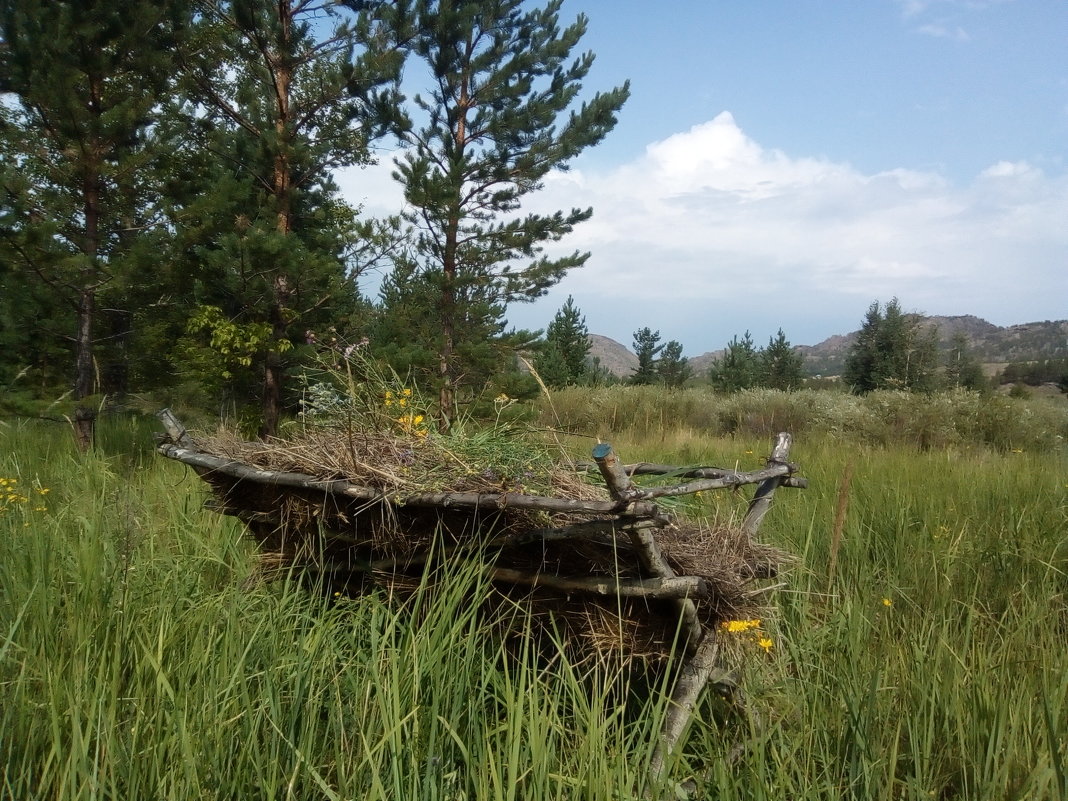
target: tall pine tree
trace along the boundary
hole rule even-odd
[[[781,327],[774,338],[770,338],[767,347],[760,350],[759,355],[760,384],[765,387],[787,391],[801,388],[804,379],[802,354],[790,345]]]
[[[660,343],[661,336],[659,330],[654,331],[647,326],[633,332],[633,344],[638,363],[636,371],[629,377],[629,383],[637,385],[655,384],[659,378],[656,369],[658,357],[666,345]]]
[[[573,209],[568,213],[516,215],[525,196],[539,188],[547,172],[563,168],[584,149],[599,142],[615,125],[616,115],[629,94],[627,85],[595,96],[560,120],[573,104],[594,60],[591,52],[567,62],[587,28],[584,16],[562,31],[557,24],[561,0],[552,0],[543,8],[524,10],[522,0],[420,0],[414,51],[429,71],[431,88],[413,99],[421,119],[404,136],[410,149],[398,163],[395,176],[404,186],[405,196],[413,211],[408,219],[418,229],[417,252],[422,268],[438,276],[437,316],[441,327],[437,337],[440,427],[447,427],[452,417],[458,380],[464,369],[457,359],[459,306],[467,285],[484,286],[491,302],[505,304],[539,297],[570,269],[584,264],[588,255],[578,252],[555,259],[541,255],[545,243],[558,241],[593,213],[591,209]]]
[[[560,308],[547,328],[544,342],[536,360],[536,366],[543,381],[550,387],[559,388],[579,383],[587,373],[587,358],[591,345],[585,319],[569,295],[566,303]]]
[[[357,293],[344,257],[363,233],[353,211],[339,197],[331,175],[337,167],[368,163],[370,143],[397,121],[396,81],[403,60],[394,40],[405,30],[404,3],[348,3],[360,12],[347,12],[344,4],[303,0],[199,0],[195,36],[184,54],[184,70],[192,100],[187,110],[187,123],[210,162],[198,170],[208,184],[175,215],[184,229],[186,247],[196,254],[204,305],[221,309],[221,319],[270,331],[254,354],[262,373],[262,436],[275,433],[283,403],[288,351],[312,328],[338,323],[355,305]]]
[[[77,441],[83,450],[92,444],[96,408],[90,399],[98,387],[97,352],[100,293],[133,269],[130,263],[139,232],[154,224],[157,195],[149,182],[152,162],[160,154],[153,120],[160,97],[168,91],[175,68],[172,60],[182,9],[179,3],[162,0],[130,0],[121,4],[104,0],[3,0],[0,4],[0,89],[15,102],[5,108],[8,151],[1,164],[4,212],[0,233],[21,269],[39,279],[69,311],[72,322],[74,418]]]
[[[728,344],[722,357],[714,361],[709,370],[709,377],[713,387],[719,391],[731,393],[756,386],[759,380],[759,355],[755,348],[750,332],[746,331],[741,340],[735,335]]]
[[[867,310],[863,324],[847,356],[843,372],[843,381],[856,393],[861,394],[877,389],[897,389],[921,392],[928,392],[934,389],[937,378],[937,331],[932,327],[924,326],[919,315],[905,313],[895,297],[882,308],[877,300]]]
[[[661,383],[670,388],[678,388],[691,378],[693,372],[688,359],[682,355],[683,345],[674,339],[665,344],[663,351],[657,365],[657,374]]]

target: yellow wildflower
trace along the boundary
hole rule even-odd
[[[409,388],[405,388],[402,393],[405,398],[410,398],[412,394],[412,390]]]
[[[762,637],[757,640],[759,646],[764,649],[766,653],[770,653],[771,648],[773,647],[773,642],[770,638]]]
[[[728,633],[740,633],[745,632],[751,629],[755,629],[759,627],[761,622],[759,619],[754,619],[750,620],[734,620],[724,621],[721,625]]]
[[[884,607],[891,607],[893,604],[892,600],[889,598],[883,598],[882,603]]]

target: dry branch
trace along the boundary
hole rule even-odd
[[[667,578],[635,579],[622,579],[615,577],[588,577],[582,578],[564,577],[541,573],[529,574],[519,570],[504,568],[491,568],[488,572],[489,578],[498,581],[534,587],[546,587],[567,591],[586,592],[604,596],[637,597],[651,599],[677,599],[706,596],[709,592],[708,582],[700,578],[691,576]]]
[[[248,480],[259,484],[304,489],[345,496],[374,503],[384,503],[399,506],[500,510],[508,508],[561,513],[590,514],[612,514],[627,518],[660,518],[665,517],[654,503],[565,499],[506,492],[437,492],[405,494],[387,493],[339,479],[324,480],[300,473],[266,470],[165,443],[157,448],[161,454],[208,473],[216,472],[241,480]]]

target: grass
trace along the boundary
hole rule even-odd
[[[597,670],[489,636],[471,611],[484,588],[478,576],[455,571],[432,577],[437,589],[399,607],[380,595],[351,600],[325,598],[289,581],[245,587],[254,556],[234,522],[201,510],[202,485],[189,471],[150,453],[150,424],[118,419],[105,426],[98,454],[74,456],[65,431],[25,422],[0,427],[0,478],[15,479],[21,496],[0,509],[0,798],[618,799],[640,789],[663,704],[638,700],[625,675],[607,666]],[[812,483],[808,491],[782,490],[765,522],[766,539],[801,556],[764,627],[774,641],[769,655],[752,643],[740,644],[751,717],[731,716],[709,698],[684,750],[670,767],[673,779],[695,778],[699,797],[750,799],[1067,799],[1068,785],[1068,458],[1063,448],[957,444],[946,450],[811,429],[797,438],[792,456]],[[757,467],[769,447],[763,431],[711,432],[667,418],[611,432],[623,458]],[[728,516],[744,510],[745,497],[712,493],[697,501],[702,512]],[[851,468],[847,505],[834,537],[839,483]]]

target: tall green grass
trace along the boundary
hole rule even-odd
[[[613,439],[620,436],[659,434],[663,439],[690,440],[693,436],[772,436],[783,429],[798,435],[829,435],[845,441],[879,445],[906,445],[926,449],[981,446],[1000,450],[1065,448],[1068,443],[1068,405],[1063,397],[1026,400],[959,390],[924,395],[898,391],[880,391],[861,396],[823,390],[782,391],[757,388],[728,395],[713,393],[708,387],[671,390],[656,386],[621,386],[597,388],[567,388],[540,400],[540,421],[546,425],[582,434]]]
[[[309,591],[299,581],[247,582],[255,560],[237,525],[202,510],[202,483],[175,463],[102,453],[83,457],[70,454],[65,432],[21,425],[3,430],[0,475],[30,490],[29,501],[5,507],[0,524],[0,797],[13,799],[228,798],[427,799],[618,798],[642,783],[658,711],[625,715],[626,679],[619,670],[573,665],[563,655],[489,636],[495,622],[477,619],[478,598],[489,590],[478,573],[450,571],[428,577],[435,587],[401,604],[379,595],[352,600]]]
[[[620,670],[570,664],[563,652],[526,647],[522,638],[501,641],[473,611],[486,588],[478,574],[453,570],[428,577],[434,587],[401,605],[381,595],[346,600],[308,591],[297,581],[249,582],[255,555],[233,521],[202,511],[202,484],[188,469],[151,455],[147,424],[119,421],[102,432],[104,448],[86,457],[72,454],[67,433],[28,423],[0,428],[0,478],[16,479],[22,496],[0,510],[0,798],[617,799],[640,793],[663,703],[641,700]],[[799,554],[765,626],[775,643],[768,655],[750,642],[736,647],[751,715],[726,714],[710,695],[684,748],[670,766],[672,780],[695,779],[698,797],[750,799],[1068,799],[1068,467],[1063,450],[959,447],[937,450],[810,431],[797,437],[793,452],[811,489],[780,491],[764,525],[764,539]],[[704,435],[666,419],[662,425],[629,424],[612,442],[625,458],[757,467],[769,447],[762,432]],[[745,509],[742,495],[704,494],[693,511],[727,518]],[[840,480],[852,462],[848,504],[838,537],[834,530]]]

